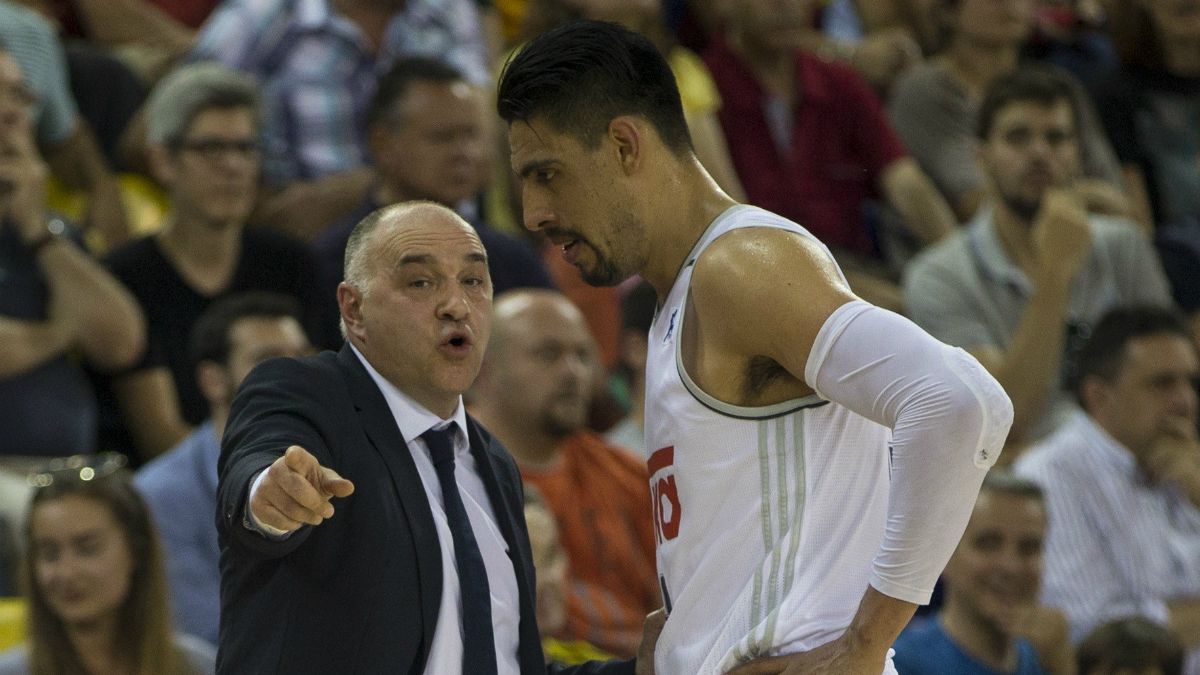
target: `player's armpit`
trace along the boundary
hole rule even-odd
[[[696,262],[691,284],[691,295],[705,340],[719,344],[723,351],[748,358],[765,356],[774,360],[799,380],[803,380],[809,353],[819,331],[833,311],[856,298],[843,281],[833,260],[821,245],[798,234],[784,230],[764,227],[733,230],[712,242]]]

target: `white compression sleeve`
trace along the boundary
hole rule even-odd
[[[1005,392],[975,359],[962,350],[942,344],[904,317],[858,300],[837,308],[819,331],[806,365],[805,380],[822,396],[893,430],[888,523],[884,541],[875,561],[870,584],[889,597],[926,605],[937,579],[962,536],[986,471],[995,463],[1012,422],[1012,406]]]

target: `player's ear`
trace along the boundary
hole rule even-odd
[[[631,116],[618,116],[611,121],[608,128],[608,138],[611,142],[618,162],[627,175],[635,173],[640,167],[644,159],[647,137],[645,124]]]

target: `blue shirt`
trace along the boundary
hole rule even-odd
[[[216,644],[218,637],[220,599],[219,550],[215,518],[217,507],[218,462],[220,442],[211,421],[206,421],[175,447],[142,467],[135,476],[134,483],[153,514],[163,548],[176,630]]]
[[[935,619],[911,623],[895,642],[894,664],[899,675],[1045,675],[1038,662],[1037,654],[1032,644],[1024,640],[1017,640],[1018,662],[1016,669],[1010,673],[1003,673],[980,662],[968,654],[946,635],[939,620]]]
[[[360,168],[366,164],[365,130],[367,107],[375,92],[377,79],[401,56],[420,56],[444,60],[478,85],[489,85],[492,79],[480,17],[474,0],[409,0],[388,25],[380,49],[376,54],[359,27],[333,10],[329,0],[227,0],[218,7],[201,29],[189,61],[214,60],[254,76],[261,82],[264,105],[264,174],[270,183],[280,185],[298,179],[312,179]]]

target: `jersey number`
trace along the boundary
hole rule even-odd
[[[653,504],[653,513],[657,538],[660,544],[664,541],[672,540],[678,536],[681,516],[681,508],[674,475],[668,472],[662,477],[657,476],[662,470],[673,468],[673,445],[653,452],[648,462]]]

